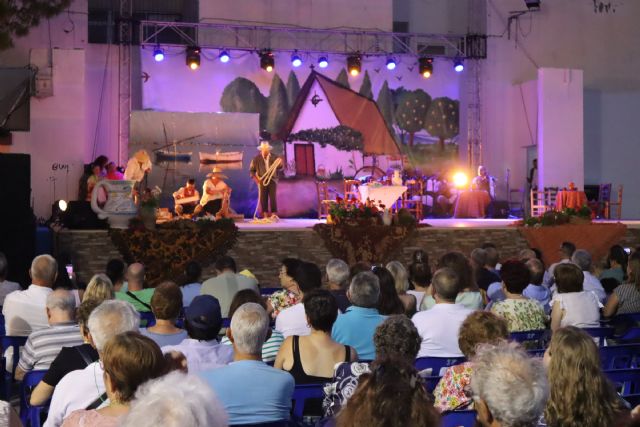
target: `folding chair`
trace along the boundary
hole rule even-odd
[[[581,328],[586,332],[594,338],[598,338],[599,346],[603,347],[607,338],[612,338],[616,329],[609,327],[593,327],[591,328]]]
[[[154,314],[151,312],[139,312],[140,316],[140,325],[141,327],[145,327],[147,328],[155,325],[156,321]]]
[[[627,345],[607,346],[598,348],[601,360],[601,365],[604,370],[638,368],[638,364],[640,357],[640,344],[625,344]]]
[[[441,427],[474,427],[476,423],[476,418],[477,414],[475,410],[461,410],[459,411],[451,411],[443,413],[441,419]]]
[[[548,339],[550,335],[550,331],[545,329],[540,330],[534,330],[528,331],[514,332],[510,333],[510,338],[514,341],[520,343],[524,343],[535,342],[538,346],[535,348],[544,348]]]
[[[416,359],[414,365],[417,370],[421,372],[427,369],[431,368],[431,376],[437,376],[441,375],[442,369],[448,367],[460,364],[467,360],[463,357],[422,357]]]
[[[15,371],[19,361],[20,355],[20,348],[26,344],[27,337],[9,336],[3,336],[1,340],[3,356],[1,360],[4,380],[5,382],[4,386],[5,397],[8,402],[10,400],[11,396],[12,387],[14,383]],[[11,372],[6,372],[6,364],[4,356],[4,352],[9,348],[13,349]]]
[[[43,378],[47,370],[37,370],[28,372],[24,377],[20,387],[20,416],[23,426],[28,427],[41,427],[40,416],[42,411],[48,408],[49,404],[38,406],[30,406],[30,396],[32,391]]]
[[[307,384],[303,385],[296,385],[294,391],[292,400],[294,401],[293,416],[297,419],[301,419],[303,416],[305,402],[310,399],[322,399],[324,396],[323,384]]]
[[[609,380],[615,384],[617,388],[621,389],[620,393],[622,397],[629,395],[640,393],[640,369],[616,369],[614,370],[605,370],[604,373],[609,379]]]
[[[437,375],[433,376],[430,376],[422,377],[426,389],[428,393],[432,393],[442,377]]]
[[[262,287],[258,290],[260,290],[260,294],[263,296],[267,296],[272,294],[283,289],[284,288],[278,287],[266,287],[262,288]]]

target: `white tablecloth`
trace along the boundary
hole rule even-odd
[[[376,186],[360,185],[359,190],[362,203],[369,199],[377,205],[381,204],[388,208],[390,208],[402,195],[407,190],[407,186]]]

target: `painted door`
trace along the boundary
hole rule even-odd
[[[303,176],[315,176],[315,165],[314,148],[313,144],[294,144],[294,150],[296,170],[296,175]]]

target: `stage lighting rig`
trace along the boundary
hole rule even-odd
[[[422,58],[419,58],[419,73],[425,78],[429,78],[432,76],[433,72],[433,58],[424,57],[420,57]]]
[[[219,58],[220,62],[225,63],[229,62],[230,58],[230,57],[229,53],[225,50],[224,50],[222,51],[221,51],[218,58]]]
[[[459,73],[463,71],[464,69],[464,65],[462,59],[458,58],[457,57],[454,61],[454,70]]]
[[[260,67],[264,70],[268,72],[270,72],[274,70],[275,64],[273,52],[269,50],[266,50],[260,53]]]
[[[321,68],[325,68],[329,65],[328,58],[327,56],[320,56],[318,60],[318,66]]]
[[[293,67],[299,67],[301,64],[302,66],[302,60],[300,56],[297,52],[294,52],[291,57],[291,62]]]
[[[388,57],[386,63],[386,68],[389,70],[393,70],[395,69],[397,64],[396,63],[395,59],[391,57]]]
[[[350,75],[355,77],[356,76],[361,72],[361,56],[359,55],[351,55],[347,57],[347,68]]]
[[[195,70],[199,68],[201,60],[201,51],[199,47],[195,46],[188,46],[186,52],[186,64],[191,70]]]
[[[163,49],[158,46],[154,49],[153,54],[153,56],[156,62],[160,62],[164,60],[164,53]]]

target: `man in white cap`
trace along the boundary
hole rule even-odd
[[[224,198],[228,196],[231,191],[230,187],[222,180],[228,178],[222,174],[222,170],[216,166],[212,170],[207,176],[208,179],[203,183],[203,194],[199,206],[196,207],[194,214],[197,215],[204,210],[207,213],[216,216],[221,209],[223,205]]]
[[[132,180],[137,182],[141,182],[144,178],[145,174],[150,172],[152,168],[152,164],[150,158],[148,154],[145,150],[140,150],[135,153],[133,157],[128,160],[124,175],[124,180]]]
[[[261,208],[264,218],[268,218],[277,215],[277,202],[276,198],[277,178],[277,172],[283,168],[281,159],[271,154],[272,147],[267,141],[263,141],[258,147],[260,154],[253,158],[250,167],[250,175],[259,187],[259,199],[261,204]],[[271,209],[269,211],[269,201]]]

